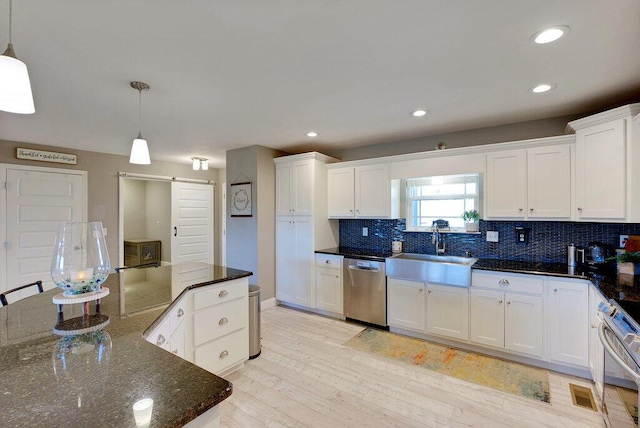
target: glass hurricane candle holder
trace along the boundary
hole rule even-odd
[[[109,274],[110,268],[110,263],[101,222],[62,222],[58,227],[54,252],[51,269],[51,275],[55,284],[64,291],[66,295],[72,295],[98,291]]]

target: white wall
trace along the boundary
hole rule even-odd
[[[162,261],[171,261],[171,182],[150,181],[146,181],[146,239],[161,240]]]
[[[146,185],[144,181],[131,179],[126,179],[123,181],[124,225],[124,233],[123,235],[125,240],[140,239],[146,238],[146,216],[147,210],[146,206],[147,202],[146,195]]]

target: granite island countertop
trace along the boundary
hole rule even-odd
[[[186,290],[248,276],[251,272],[200,263],[191,263],[163,267],[126,270],[110,275],[104,285],[111,293],[101,300],[100,315],[102,320],[108,318],[107,325],[89,334],[63,337],[53,333],[54,328],[82,318],[81,304],[65,305],[63,309],[64,321],[60,322],[52,297],[60,293],[60,289],[53,289],[0,308],[0,407],[2,411],[2,426],[97,426],[136,427],[132,407],[134,403],[143,398],[154,399],[151,426],[179,427],[196,418],[231,395],[233,387],[231,383],[172,354],[146,341],[141,334],[160,317],[167,306]],[[77,346],[74,351],[63,355],[58,351],[79,338],[96,338],[101,344],[99,353],[94,352],[94,346]],[[95,309],[92,303],[90,313],[94,315]]]

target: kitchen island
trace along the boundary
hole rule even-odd
[[[89,317],[82,318],[82,304],[64,305],[62,318],[51,299],[61,292],[58,288],[27,298],[0,309],[0,405],[3,426],[136,426],[132,405],[145,397],[153,399],[150,426],[182,426],[206,413],[210,415],[215,406],[232,394],[233,387],[231,383],[150,343],[142,337],[144,331],[161,321],[171,309],[171,303],[192,290],[203,289],[250,276],[251,272],[217,266],[191,263],[187,266],[197,267],[198,277],[190,280],[184,265],[125,270],[109,276],[104,285],[111,292],[101,300],[99,316],[92,302]],[[157,280],[142,282],[140,276],[151,276]],[[75,336],[68,331],[75,321]]]

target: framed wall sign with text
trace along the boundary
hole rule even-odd
[[[246,182],[244,183],[236,183],[230,185],[231,205],[231,217],[252,217],[251,194],[251,182]]]

